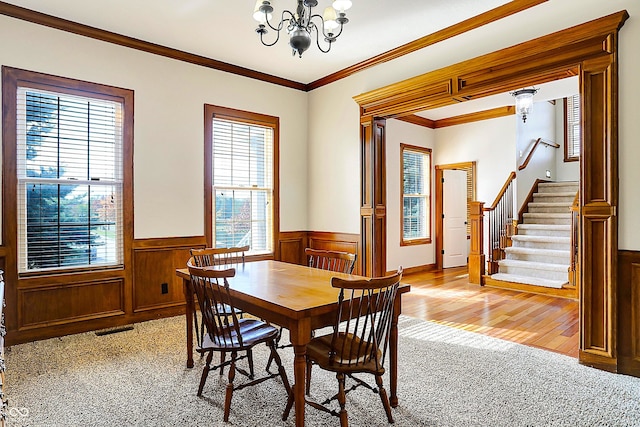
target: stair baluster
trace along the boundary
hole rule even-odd
[[[493,274],[498,272],[498,261],[504,258],[504,250],[507,245],[507,228],[511,226],[514,218],[513,212],[514,188],[513,182],[516,177],[516,173],[512,171],[492,205],[493,206],[484,209],[488,214],[488,236],[489,240],[488,257],[487,261],[488,265],[487,274]]]

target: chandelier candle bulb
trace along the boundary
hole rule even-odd
[[[272,19],[272,15],[273,7],[271,6],[269,1],[257,0],[254,10],[253,18],[261,24],[265,24],[267,21]]]
[[[326,7],[323,14],[324,24],[324,28],[327,34],[334,34],[334,30],[340,26],[337,21],[337,17],[336,10],[332,7]]]
[[[332,5],[334,9],[339,11],[343,13],[347,10],[352,7],[352,1],[348,0],[335,0]]]

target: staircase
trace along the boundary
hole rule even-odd
[[[511,237],[512,246],[505,248],[505,259],[498,262],[499,272],[490,277],[494,280],[559,289],[568,284],[568,269],[570,265],[571,227],[571,213],[570,208],[579,189],[579,182],[551,182],[538,184],[538,192],[533,194],[533,201],[528,204],[527,212],[523,214],[523,224],[519,224],[517,228],[517,234]]]

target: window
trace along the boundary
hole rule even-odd
[[[402,205],[401,232],[401,245],[423,244],[431,242],[431,201],[430,197],[431,181],[431,149],[401,144],[401,183]]]
[[[580,156],[581,134],[581,124],[580,101],[579,95],[574,95],[564,99],[565,125],[565,162],[574,161],[578,161]]]
[[[207,236],[213,247],[235,247],[249,245],[249,255],[274,254],[279,221],[277,208],[278,204],[277,168],[278,162],[278,118],[226,108],[206,105],[207,122],[205,126],[207,150],[208,198]]]
[[[11,126],[15,133],[9,132],[4,134],[5,153],[16,159],[16,166],[5,188],[6,194],[15,194],[15,204],[17,268],[19,273],[86,268],[120,266],[124,264],[124,235],[132,235],[132,226],[126,226],[124,205],[131,206],[131,173],[124,174],[124,163],[132,165],[131,149],[132,97],[131,91],[3,67],[3,88],[15,102],[5,120],[5,126]],[[125,192],[125,181],[130,184]],[[5,164],[5,176],[9,175]],[[129,208],[128,219],[132,215]]]

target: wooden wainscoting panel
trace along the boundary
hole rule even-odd
[[[135,239],[133,243],[133,249],[150,249],[173,248],[204,248],[206,245],[206,236],[191,236],[189,237],[177,237],[155,238]]]
[[[190,256],[190,248],[204,248],[204,244],[191,246],[157,247],[139,247],[134,250],[134,275],[133,298],[133,311],[137,312],[170,307],[185,305],[182,280],[177,277],[175,272],[176,268],[184,268]]]
[[[303,265],[306,263],[304,252],[304,250],[307,246],[307,231],[289,231],[287,232],[279,232],[279,242],[278,240],[280,261]]]
[[[312,231],[311,231],[308,234],[308,248],[337,251],[355,253],[358,259],[360,258],[360,234]],[[354,270],[354,274],[361,274],[358,269],[359,263],[357,262]]]
[[[620,250],[618,254],[618,354],[619,362],[618,371],[625,374],[636,376],[640,376],[640,251],[634,251]]]
[[[46,286],[18,289],[19,330],[29,329],[84,321],[108,317],[125,315],[124,296],[124,281],[121,277],[109,280],[69,283],[56,283]]]

